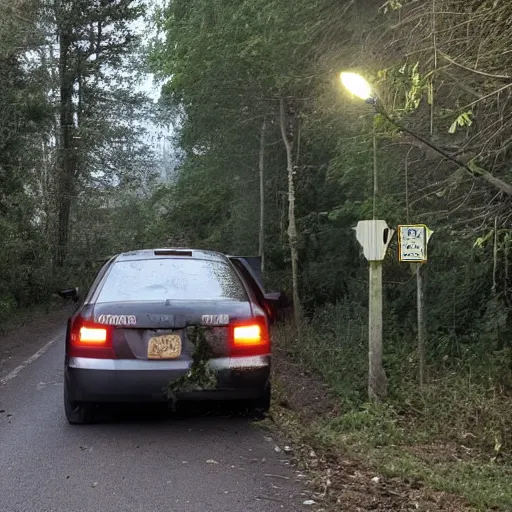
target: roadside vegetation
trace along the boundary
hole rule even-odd
[[[145,9],[143,2],[128,0],[103,1],[45,0],[13,0],[0,3],[0,111],[2,115],[2,127],[0,131],[0,252],[2,259],[0,274],[0,322],[8,320],[19,310],[47,303],[59,287],[88,284],[98,267],[99,261],[114,251],[140,243],[140,227],[145,224],[143,204],[150,194],[150,186],[163,174],[162,155],[151,139],[158,136],[158,108],[138,86],[144,70],[144,52],[141,26]]]
[[[0,136],[0,322],[21,308],[45,302],[59,285],[72,286],[94,274],[100,259],[114,252],[148,246],[187,245],[239,254],[262,254],[268,290],[286,290],[293,299],[298,322],[277,335],[282,356],[321,377],[330,390],[325,397],[336,411],[322,414],[307,428],[316,443],[349,451],[383,473],[421,481],[431,487],[461,495],[480,510],[510,509],[512,460],[512,208],[512,109],[511,3],[505,0],[367,0],[363,1],[299,0],[290,3],[274,0],[177,0],[147,4],[132,1],[96,2],[27,0],[0,4],[0,105],[5,121]],[[424,272],[427,335],[425,383],[419,386],[415,277],[408,265],[398,263],[396,239],[392,242],[384,267],[384,365],[389,382],[388,397],[380,403],[367,403],[368,339],[367,318],[368,272],[352,227],[374,215],[394,227],[401,223],[425,223],[434,231]],[[374,85],[391,116],[430,143],[424,145],[342,90],[338,75],[343,69],[361,73]],[[163,91],[157,105],[133,91],[138,61],[158,77]],[[151,119],[176,150],[162,160],[142,123]],[[160,32],[147,48],[130,26],[137,19]],[[71,97],[59,93],[65,85]]]
[[[422,390],[418,388],[416,367],[412,352],[386,358],[386,369],[393,378],[389,398],[383,403],[368,403],[366,397],[366,370],[367,346],[366,327],[352,317],[346,307],[338,305],[326,309],[303,328],[303,339],[299,341],[292,326],[278,328],[276,332],[279,367],[276,373],[278,388],[273,414],[278,424],[299,443],[304,442],[316,449],[319,454],[342,461],[351,458],[386,478],[398,478],[417,489],[415,501],[410,497],[411,491],[403,493],[415,503],[433,491],[441,491],[445,500],[454,495],[464,498],[455,508],[431,508],[423,503],[419,510],[510,510],[512,465],[509,446],[502,445],[510,441],[510,419],[512,412],[512,400],[496,387],[494,371],[501,365],[491,358],[481,361],[470,360],[448,367],[431,363],[429,380]],[[317,336],[321,325],[332,329],[330,336]],[[313,378],[317,374],[328,386],[322,389]],[[342,495],[334,482],[331,494],[335,497]]]
[[[316,439],[341,449],[348,448],[385,473],[418,479],[435,488],[459,494],[481,510],[510,507],[511,431],[512,320],[510,272],[512,171],[508,162],[512,124],[506,105],[510,101],[509,54],[502,51],[512,34],[502,21],[512,14],[507,2],[458,1],[398,2],[242,2],[236,5],[199,1],[173,1],[158,17],[164,39],[155,45],[152,64],[164,82],[162,101],[179,110],[183,123],[176,139],[186,156],[176,183],[159,196],[169,211],[160,224],[189,243],[233,252],[263,255],[267,286],[287,288],[301,322],[278,341],[285,355],[324,378],[339,412],[319,418],[312,427]],[[395,227],[400,223],[424,223],[434,230],[424,271],[427,327],[426,379],[420,387],[416,318],[416,283],[409,265],[398,264],[396,239],[391,245],[384,269],[385,303],[384,364],[388,379],[388,398],[380,403],[368,403],[367,267],[352,230],[358,220],[375,216]],[[341,70],[358,71],[374,84],[389,112],[400,123],[430,142],[431,148],[403,132],[343,91],[338,80]]]

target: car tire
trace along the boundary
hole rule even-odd
[[[263,394],[253,402],[253,409],[257,412],[268,413],[271,405],[271,386],[269,385],[265,390]]]
[[[90,424],[94,422],[94,404],[88,403],[76,402],[69,399],[67,390],[65,387],[64,396],[64,403],[65,413],[67,420],[70,424]]]
[[[251,416],[262,419],[266,417],[270,409],[271,403],[271,389],[270,384],[261,395],[257,398],[252,400],[249,404],[249,411]]]

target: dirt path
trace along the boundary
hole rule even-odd
[[[405,482],[397,478],[388,478],[371,469],[363,461],[345,453],[342,447],[334,447],[329,443],[323,443],[317,438],[312,437],[315,420],[333,418],[340,415],[340,404],[330,395],[329,391],[322,381],[280,350],[275,350],[273,360],[275,376],[273,381],[277,384],[278,392],[277,403],[273,410],[273,419],[283,433],[294,440],[296,455],[300,465],[305,469],[317,491],[315,502],[325,511],[361,512],[380,511],[466,512],[472,510],[459,498],[447,493],[433,491],[414,481]]]
[[[70,314],[73,310],[73,306],[66,304],[62,304],[61,306],[54,309],[49,313],[44,312],[43,310],[25,314],[3,330],[0,336],[0,379],[6,375],[41,348],[54,336],[56,331],[61,327],[65,327],[67,319]]]

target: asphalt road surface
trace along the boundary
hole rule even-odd
[[[148,418],[143,411],[125,410],[115,414],[109,412],[102,423],[86,426],[72,426],[67,423],[63,410],[63,330],[42,351],[7,374],[1,375],[0,386],[0,512],[132,512],[251,512],[296,511],[309,508],[302,503],[310,497],[302,487],[296,471],[283,454],[275,451],[276,442],[269,438],[269,433],[243,418],[230,418],[219,414],[207,416],[202,413]]]

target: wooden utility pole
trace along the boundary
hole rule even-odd
[[[425,357],[426,335],[426,328],[424,314],[424,292],[423,287],[422,264],[418,264],[416,270],[417,292],[417,313],[418,335],[419,372],[420,387],[423,387],[425,376]]]
[[[395,231],[389,228],[384,220],[374,220],[359,221],[355,229],[357,239],[363,248],[364,254],[369,263],[369,349],[368,354],[369,362],[368,385],[368,396],[371,401],[379,401],[387,396],[387,379],[383,365],[383,314],[382,273],[383,263],[389,244]]]
[[[383,365],[383,318],[382,311],[383,307],[382,288],[382,273],[383,261],[370,261],[369,266],[369,365],[368,396],[371,401],[378,401],[387,395],[387,379]]]

